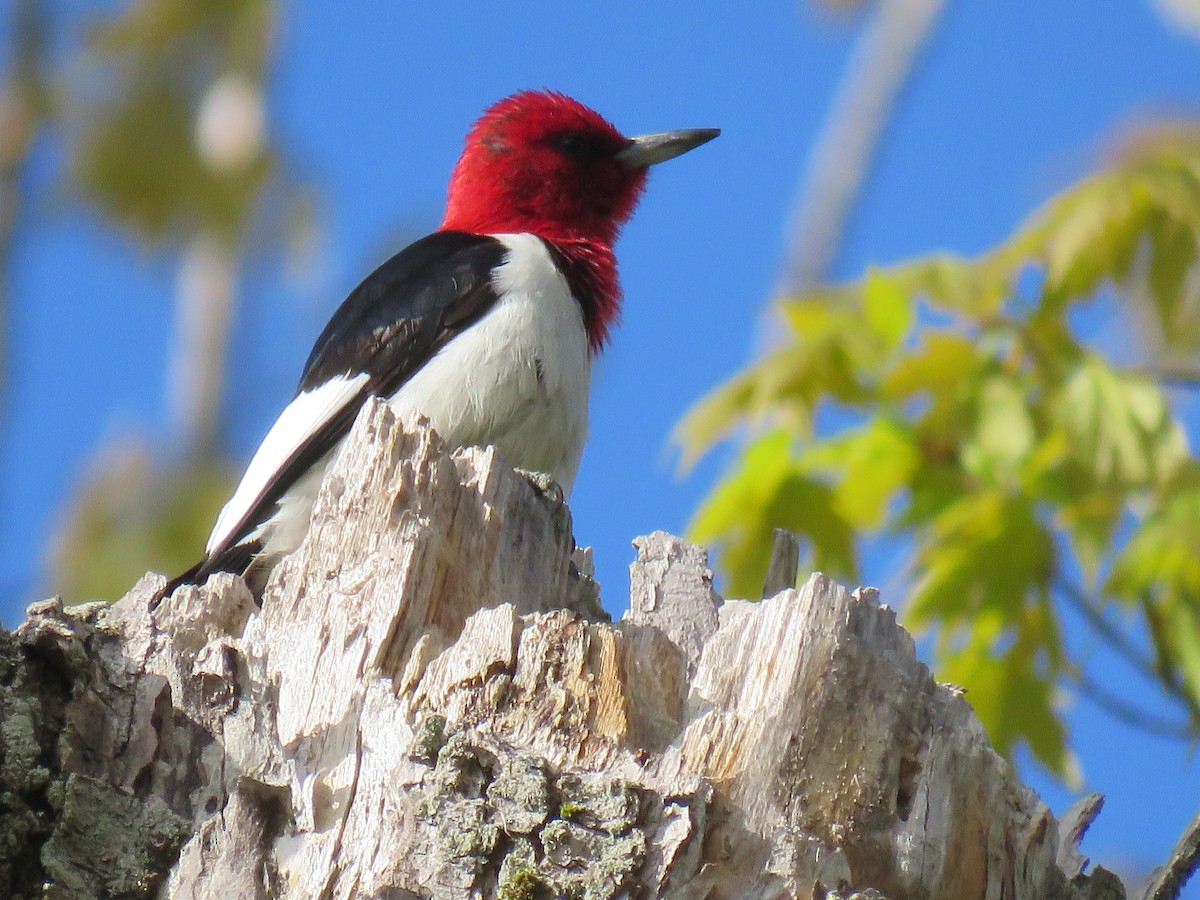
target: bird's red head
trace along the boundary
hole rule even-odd
[[[465,147],[452,175],[443,230],[459,230],[478,234],[533,233],[554,246],[564,273],[581,304],[593,351],[601,346],[618,311],[620,295],[612,246],[620,229],[632,213],[646,181],[647,167],[685,152],[717,136],[717,129],[696,129],[628,138],[599,114],[563,94],[549,91],[524,91],[501,100],[488,109],[467,134]]]
[[[646,181],[646,168],[625,166],[617,157],[632,142],[599,114],[563,94],[547,91],[524,91],[501,100],[487,110],[468,133],[465,147],[452,176],[443,228],[480,233],[533,233],[552,241],[582,240],[611,246],[622,224],[630,217]]]

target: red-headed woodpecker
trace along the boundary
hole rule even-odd
[[[444,221],[439,230],[407,247],[370,274],[346,299],[315,342],[294,397],[270,429],[212,530],[202,561],[169,584],[198,583],[216,571],[238,572],[260,587],[275,560],[296,548],[304,535],[323,474],[367,397],[384,396],[398,414],[426,414],[437,432],[452,446],[494,444],[512,466],[548,474],[568,493],[577,473],[585,440],[591,359],[602,347],[619,308],[620,294],[613,243],[643,191],[649,166],[673,158],[718,136],[717,129],[684,130],[627,138],[600,115],[563,94],[524,91],[496,103],[473,125],[451,179]]]

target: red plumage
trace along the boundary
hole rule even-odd
[[[625,167],[614,157],[631,141],[602,116],[570,97],[552,91],[524,91],[503,99],[486,110],[467,135],[464,149],[451,178],[443,229],[485,234],[526,232],[538,235],[553,245],[565,260],[564,270],[576,294],[591,301],[585,313],[592,349],[600,349],[619,311],[620,293],[613,245],[621,227],[632,214],[646,182],[647,169]]]

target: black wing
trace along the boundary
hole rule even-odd
[[[493,270],[502,263],[507,248],[498,240],[488,236],[446,231],[422,238],[380,266],[349,295],[320,334],[306,363],[297,393],[309,390],[340,374],[366,372],[379,381],[380,391],[390,393],[415,372],[447,342],[487,311],[497,299],[490,282]]]
[[[347,433],[367,396],[390,396],[448,342],[488,311],[497,300],[491,281],[493,270],[502,263],[507,249],[494,237],[442,230],[417,241],[374,270],[342,303],[318,338],[307,361],[294,399],[340,376],[366,374],[366,379],[335,413],[301,440],[254,494],[245,511],[199,564],[173,581],[168,590],[180,583],[198,583],[215,571],[244,572],[260,548],[244,538],[274,513],[277,502],[310,467],[332,450]]]

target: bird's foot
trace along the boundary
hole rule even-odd
[[[526,478],[539,493],[556,503],[562,503],[565,498],[561,487],[549,473],[517,468],[516,472]]]

